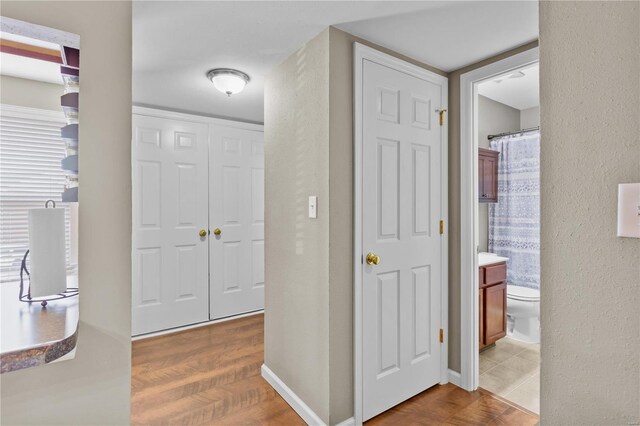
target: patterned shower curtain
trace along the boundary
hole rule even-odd
[[[488,248],[490,252],[509,258],[507,270],[507,279],[509,284],[539,289],[540,282],[540,135],[538,131],[492,139],[490,148],[500,152],[498,179],[498,203],[489,204],[489,225]]]

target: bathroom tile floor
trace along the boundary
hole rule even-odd
[[[494,347],[489,348],[480,353],[480,387],[487,390],[539,415],[540,393],[540,345],[525,343],[506,337],[497,341]]]

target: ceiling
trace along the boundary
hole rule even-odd
[[[521,110],[539,106],[539,64],[534,65],[520,70],[525,76],[512,72],[504,76],[484,82],[478,85],[478,93],[481,95],[517,109]],[[516,76],[521,76],[518,78],[512,78]]]
[[[451,71],[536,39],[538,23],[537,1],[488,2],[484,1],[381,1],[320,1],[210,2],[140,1],[133,4],[133,99],[136,104],[256,122],[263,122],[263,93],[264,75],[329,25],[334,25],[341,29],[446,71]],[[217,91],[206,77],[206,71],[217,67],[236,68],[250,75],[251,81],[242,93],[229,97]]]
[[[364,20],[336,25],[340,29],[419,60],[447,72],[453,71],[534,40],[538,38],[538,1],[450,1],[428,9],[405,14]]]

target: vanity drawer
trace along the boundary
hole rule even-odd
[[[488,285],[499,283],[505,281],[506,281],[506,272],[507,270],[506,263],[497,264],[484,267],[484,281],[481,276],[480,283]]]

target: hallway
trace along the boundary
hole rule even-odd
[[[260,375],[260,368],[263,362],[263,315],[260,314],[167,335],[132,342],[132,425],[176,424],[208,425],[305,425],[303,421]],[[537,416],[513,406],[484,389],[471,393],[449,384],[432,388],[369,421],[366,425],[418,425],[441,424],[459,425],[470,424],[533,425],[537,424]]]

